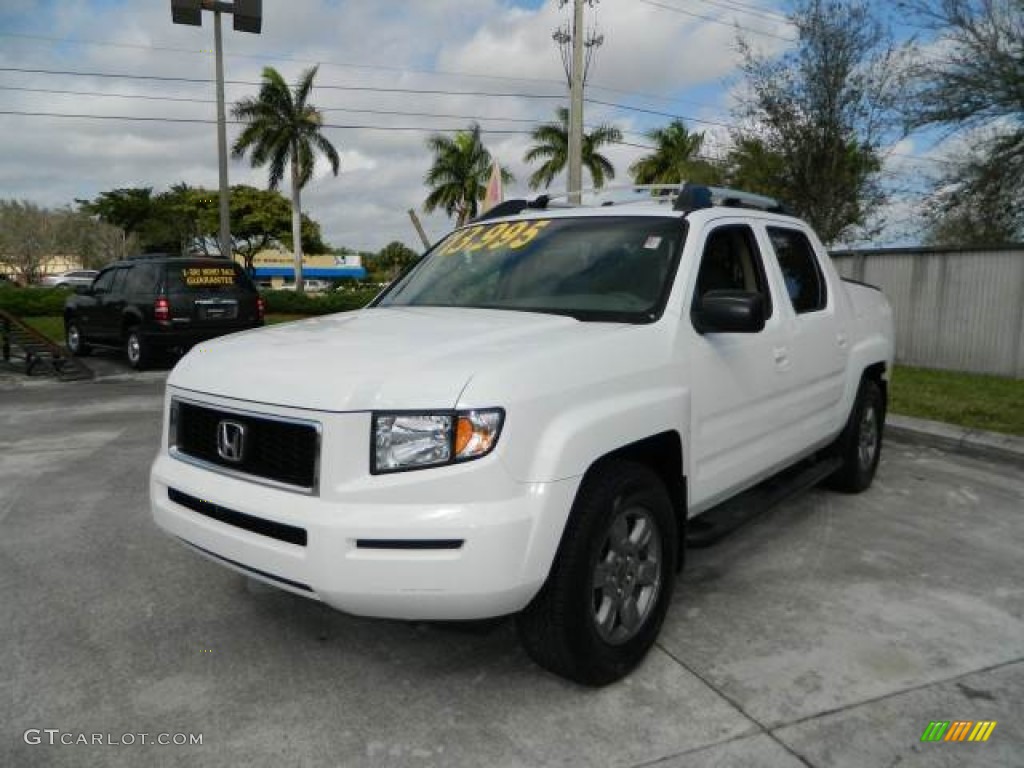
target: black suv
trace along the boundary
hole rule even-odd
[[[66,302],[64,315],[67,347],[76,356],[89,354],[90,345],[123,346],[132,367],[138,370],[145,368],[158,353],[173,348],[186,349],[203,340],[263,325],[264,303],[252,281],[237,264],[222,259],[173,257],[161,255],[118,262],[103,269],[90,286],[79,288]]]

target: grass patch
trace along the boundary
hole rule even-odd
[[[35,317],[27,317],[21,318],[25,323],[57,343],[64,343],[64,328],[62,316],[37,316]]]
[[[890,410],[899,414],[955,424],[970,428],[1024,436],[1024,380],[983,375],[896,366],[890,386]]]

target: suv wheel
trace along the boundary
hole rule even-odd
[[[142,335],[136,326],[127,330],[125,343],[126,355],[129,363],[132,368],[139,371],[145,370],[151,362],[152,356],[152,350],[150,345]]]
[[[66,325],[66,345],[68,349],[73,356],[87,356],[92,350],[85,341],[80,328],[76,322],[71,322]]]
[[[641,661],[655,641],[670,603],[675,577],[677,538],[675,512],[662,481],[651,469],[635,463],[615,461],[604,465],[588,474],[574,504],[555,563],[543,589],[517,618],[518,632],[529,655],[543,668],[585,685],[600,686],[619,680]]]
[[[839,468],[828,480],[828,485],[834,489],[849,493],[858,493],[864,491],[872,484],[880,458],[885,409],[885,402],[879,385],[872,379],[862,379],[847,425],[833,446],[833,452],[842,462]]]

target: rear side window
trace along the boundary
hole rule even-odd
[[[761,256],[753,231],[746,225],[729,225],[712,230],[707,237],[699,268],[693,304],[695,309],[701,296],[709,292],[725,290],[759,293],[763,297],[766,318],[772,315],[772,303]]]
[[[802,231],[773,227],[768,227],[767,231],[783,275],[787,291],[795,311],[799,314],[821,310],[827,306],[827,287],[817,257],[809,240]]]
[[[125,292],[129,294],[148,294],[156,292],[158,275],[156,267],[153,265],[138,264],[130,268],[125,284]]]
[[[166,268],[167,293],[201,293],[205,294],[251,292],[255,292],[255,288],[249,278],[237,264],[226,261],[222,264],[186,262],[182,263],[167,263]]]

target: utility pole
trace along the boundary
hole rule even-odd
[[[584,78],[583,58],[584,48],[583,24],[584,12],[584,0],[574,0],[572,32],[572,64],[570,90],[570,108],[568,142],[568,185],[569,203],[578,205],[581,201],[582,175],[583,104]]]
[[[594,6],[598,0],[558,0],[560,9],[572,1],[573,5],[573,18],[570,26],[557,29],[552,37],[560,50],[570,92],[567,157],[567,191],[570,203],[579,204],[581,200],[584,90],[594,51],[603,44],[604,36],[598,34],[596,28],[587,36],[584,30],[584,5]]]

